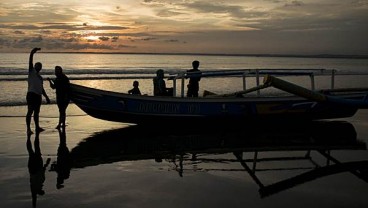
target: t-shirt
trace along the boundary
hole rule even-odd
[[[54,83],[55,85],[56,93],[57,97],[66,97],[69,92],[69,86],[70,82],[68,77],[64,74],[61,75],[55,79]]]
[[[154,79],[153,77],[154,89],[154,95],[157,96],[161,96],[166,95],[166,85],[165,81],[161,78],[155,77]]]
[[[42,95],[43,87],[43,80],[41,76],[37,73],[35,69],[31,69],[28,74],[28,92],[32,92],[38,94],[38,95]]]
[[[201,79],[201,71],[198,69],[190,69],[192,70],[187,70],[187,72],[198,74],[198,77],[191,77],[189,81],[190,86],[193,87],[197,87],[199,86],[199,82]]]

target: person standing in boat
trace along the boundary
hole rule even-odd
[[[28,107],[26,116],[27,134],[31,134],[33,133],[30,126],[31,122],[32,115],[33,113],[36,132],[41,132],[45,130],[39,126],[39,114],[42,101],[42,95],[45,97],[48,104],[51,102],[43,87],[43,78],[39,73],[42,68],[42,63],[38,62],[33,65],[33,55],[42,48],[33,48],[30,54],[29,61],[28,84],[28,89],[26,98]]]
[[[139,87],[139,83],[138,81],[134,81],[133,84],[133,88],[127,92],[130,94],[137,95],[141,95],[141,93]]]
[[[192,77],[190,77],[189,83],[187,86],[188,90],[187,91],[187,97],[198,97],[199,86],[199,82],[201,78],[201,71],[198,69],[199,67],[200,62],[196,60],[192,62],[192,65],[193,69],[189,70],[187,70],[188,74],[195,75]]]
[[[154,90],[154,96],[166,96],[168,95],[166,85],[164,78],[164,71],[161,69],[160,69],[156,71],[156,77],[153,78]]]
[[[70,100],[70,83],[69,79],[63,72],[62,67],[58,66],[55,66],[55,71],[56,79],[54,80],[48,78],[50,85],[51,88],[56,90],[56,98],[57,104],[59,111],[59,122],[56,128],[58,129],[62,127],[65,128],[66,116],[66,110],[69,104]]]

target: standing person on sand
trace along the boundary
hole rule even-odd
[[[29,61],[28,84],[28,89],[26,99],[28,108],[26,117],[27,133],[27,134],[31,134],[33,133],[30,126],[31,122],[32,114],[34,115],[34,120],[36,132],[41,132],[45,130],[39,126],[39,114],[42,101],[42,95],[45,97],[48,104],[50,103],[50,100],[45,91],[43,87],[43,79],[39,73],[42,68],[42,63],[38,62],[33,65],[33,55],[38,51],[42,49],[40,48],[33,48],[30,54]]]
[[[187,86],[188,90],[187,93],[187,97],[198,97],[199,86],[199,82],[201,78],[201,72],[198,68],[200,63],[198,63],[200,62],[196,60],[192,62],[192,65],[193,69],[186,71],[193,75],[194,73],[194,77],[191,77]]]
[[[53,80],[49,78],[48,79],[51,88],[56,90],[56,98],[57,104],[59,111],[59,122],[55,129],[58,129],[62,127],[65,128],[66,114],[66,110],[69,104],[70,100],[70,83],[69,79],[63,72],[62,67],[58,66],[55,66],[55,74],[56,78],[57,79]]]

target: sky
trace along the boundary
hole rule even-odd
[[[368,55],[368,0],[187,0],[90,0],[86,1],[68,0],[0,0],[0,52],[27,52],[34,47],[41,47],[43,52],[112,52],[135,53],[199,53],[222,54],[284,54],[305,55],[328,54],[359,55]]]

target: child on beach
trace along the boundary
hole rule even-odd
[[[139,87],[139,83],[138,81],[134,81],[133,84],[133,88],[127,92],[130,94],[137,95],[141,95],[141,93]]]
[[[48,78],[50,85],[51,88],[56,90],[56,98],[57,104],[59,111],[59,122],[57,126],[55,127],[58,129],[62,127],[65,128],[66,112],[66,110],[69,104],[70,100],[69,90],[70,86],[70,82],[68,77],[63,73],[62,69],[63,68],[59,66],[55,66],[55,71],[56,79],[54,80],[50,80],[52,79]]]
[[[50,100],[43,87],[43,79],[41,75],[39,73],[42,68],[42,63],[38,62],[33,65],[33,57],[36,52],[42,49],[40,48],[33,48],[30,54],[29,61],[28,84],[28,89],[26,98],[27,102],[28,109],[27,111],[26,118],[27,134],[31,134],[33,133],[30,126],[31,122],[32,114],[34,115],[34,120],[36,132],[41,132],[45,130],[39,126],[39,114],[42,101],[42,95],[45,97],[48,104],[50,103]]]

